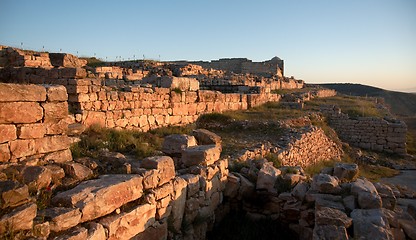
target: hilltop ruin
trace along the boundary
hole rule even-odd
[[[88,127],[98,125],[108,128],[147,131],[161,127],[186,125],[195,122],[201,115],[236,110],[245,110],[270,102],[278,102],[289,109],[301,109],[307,100],[335,96],[336,92],[328,89],[312,88],[291,94],[281,94],[282,90],[305,89],[305,81],[284,77],[284,61],[276,57],[266,62],[253,62],[247,59],[224,59],[208,62],[174,62],[134,61],[101,63],[97,66],[88,66],[86,61],[70,54],[58,53],[43,53],[0,46],[0,143],[0,236],[21,239],[140,239],[151,240],[174,239],[206,239],[207,235],[228,214],[241,211],[254,220],[275,220],[285,224],[301,239],[347,239],[351,237],[373,237],[379,239],[413,236],[414,209],[407,212],[396,208],[396,198],[404,194],[384,184],[374,184],[365,179],[357,179],[358,165],[348,163],[339,163],[310,179],[302,169],[321,161],[342,158],[343,152],[340,140],[328,137],[322,128],[307,124],[292,127],[290,122],[279,122],[270,127],[283,127],[287,130],[279,142],[264,143],[226,157],[221,156],[223,148],[221,136],[205,129],[196,129],[189,134],[176,134],[165,137],[161,151],[157,156],[140,158],[100,149],[95,157],[72,158],[70,145],[80,140],[79,135]],[[332,106],[322,110],[346,140],[364,148],[400,154],[405,154],[406,125],[399,121],[382,119],[351,119]],[[271,153],[285,165],[278,168],[265,159]],[[243,129],[249,127],[247,122],[232,122]],[[371,130],[360,126],[368,122],[372,123]],[[238,170],[235,163],[242,165]]]

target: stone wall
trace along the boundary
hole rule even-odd
[[[56,237],[62,239],[136,239],[157,240],[168,239],[205,239],[206,232],[211,229],[215,221],[221,220],[215,211],[222,202],[228,174],[228,160],[220,159],[221,146],[219,137],[205,130],[195,130],[194,136],[182,135],[174,135],[167,137],[163,146],[163,151],[171,156],[157,156],[140,159],[125,156],[119,153],[101,152],[99,158],[82,158],[64,162],[46,162],[45,165],[27,166],[20,163],[11,166],[2,173],[0,184],[0,237],[14,236],[18,239],[29,238],[52,239]],[[49,202],[47,196],[52,197]]]
[[[341,112],[341,110],[331,106],[322,106],[321,110],[328,114],[330,124],[336,131],[341,139],[355,146],[365,149],[370,149],[376,151],[381,151],[400,154],[406,154],[406,140],[407,126],[403,121],[395,119],[368,117],[362,117],[352,118]]]
[[[72,159],[69,147],[70,142],[66,134],[68,126],[67,120],[68,116],[68,112],[67,93],[65,87],[48,85],[43,86],[37,85],[8,84],[0,83],[0,162],[6,163],[26,161],[41,159],[46,161],[53,160],[65,161]]]

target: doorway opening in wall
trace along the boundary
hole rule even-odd
[[[207,233],[207,239],[210,240],[266,240],[271,239],[276,240],[297,239],[299,238],[297,234],[291,230],[287,224],[282,224],[279,220],[265,219],[256,220],[249,217],[245,212],[239,211],[231,211],[227,216],[213,228],[213,230]]]

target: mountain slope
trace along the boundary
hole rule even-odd
[[[376,97],[380,97],[385,99],[386,104],[390,106],[390,111],[394,114],[400,117],[416,117],[416,94],[399,92],[386,90],[379,88],[365,85],[357,84],[318,84],[322,87],[333,89],[340,93],[348,95],[363,96]]]

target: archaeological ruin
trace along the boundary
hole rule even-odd
[[[307,87],[304,81],[284,76],[284,61],[277,57],[262,63],[240,58],[193,62],[182,61],[164,62],[141,60],[118,62],[103,62],[96,66],[88,65],[86,60],[70,54],[38,52],[0,46],[0,239],[81,239],[198,240],[209,239],[227,215],[242,213],[253,221],[268,220],[281,222],[297,239],[416,239],[416,206],[410,205],[405,209],[398,207],[397,199],[405,195],[399,188],[381,183],[373,183],[359,175],[358,164],[343,162],[343,144],[350,144],[364,149],[406,155],[406,125],[400,120],[373,118],[351,118],[334,106],[322,106],[320,113],[309,113],[310,118],[279,121],[279,127],[286,129],[278,142],[262,143],[227,156],[222,155],[224,145],[219,134],[198,127],[188,134],[173,134],[165,137],[159,154],[141,159],[126,154],[100,149],[95,157],[72,157],[70,145],[80,141],[80,136],[86,128],[97,126],[114,129],[145,132],[162,127],[192,125],[205,114],[252,109],[269,102],[278,102],[286,109],[303,109],[305,103],[315,98],[335,97],[335,90]],[[303,169],[329,159],[338,162],[332,167],[326,168],[314,176],[307,175]],[[340,137],[329,137],[324,128],[312,125],[311,118],[326,118]],[[283,164],[279,167],[267,160],[267,156],[274,156]],[[244,131],[250,123],[234,121]],[[310,124],[296,125],[296,121],[305,121]]]

